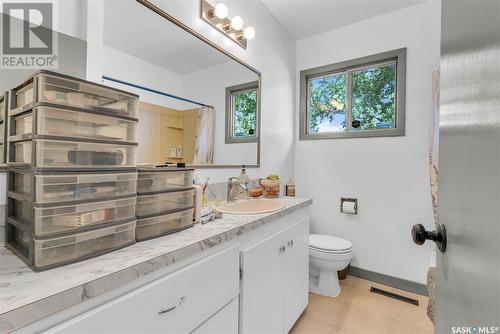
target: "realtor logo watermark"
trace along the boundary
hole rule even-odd
[[[499,333],[499,327],[497,326],[479,326],[473,325],[475,326],[455,326],[451,327],[451,329],[450,333],[453,334],[492,334]]]
[[[53,30],[54,22],[54,12],[53,3],[49,2],[35,2],[31,3],[11,2],[3,2],[3,14],[1,53],[0,69],[54,69],[58,67],[58,48],[57,33]]]

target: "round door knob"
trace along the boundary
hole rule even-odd
[[[426,239],[427,239],[427,232],[422,224],[417,224],[412,227],[412,229],[411,234],[412,232],[412,238],[416,245],[422,245],[424,244]]]
[[[413,241],[418,245],[423,245],[426,240],[431,240],[435,242],[438,248],[441,252],[445,252],[446,248],[446,230],[443,224],[436,224],[436,231],[426,231],[424,226],[422,224],[418,224],[413,226],[411,232]]]

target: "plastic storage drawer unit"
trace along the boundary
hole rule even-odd
[[[90,230],[62,236],[40,239],[36,238],[30,239],[17,227],[10,225],[8,227],[8,232],[11,236],[11,242],[7,246],[22,256],[20,257],[36,270],[43,270],[82,260],[109,252],[135,243],[135,233],[136,221],[133,221],[117,224],[104,228]]]
[[[6,94],[2,95],[0,95],[0,121],[3,121],[5,116],[6,109]]]
[[[136,232],[136,240],[139,241],[150,239],[182,230],[193,226],[193,215],[194,209],[189,209],[187,210],[173,213],[149,218],[141,219],[137,221]]]
[[[47,139],[39,139],[32,141],[21,141],[13,143],[14,154],[13,155],[14,160],[10,160],[10,165],[32,165],[32,145],[35,144],[36,150],[36,155],[33,167],[44,168],[54,168],[95,169],[134,168],[136,165],[136,146],[98,143],[75,141],[49,140]]]
[[[13,221],[24,226],[36,236],[40,236],[49,235],[57,233],[65,233],[92,226],[104,226],[115,222],[135,219],[135,213],[136,197],[105,201],[59,206],[61,205],[47,206],[39,207],[28,201],[9,197],[8,220]]]
[[[0,164],[6,163],[5,158],[5,152],[4,148],[6,147],[6,141],[7,121],[8,117],[7,116],[7,112],[8,94],[6,93],[2,95],[0,95]]]
[[[15,101],[14,105],[16,109],[27,110],[34,104],[43,103],[97,111],[113,115],[117,115],[134,118],[137,118],[139,100],[137,95],[123,91],[87,81],[48,71],[41,70],[37,72],[24,83],[12,90],[15,97]]]
[[[139,168],[137,192],[140,194],[155,193],[182,189],[193,188],[194,169],[164,168],[149,168],[147,169]]]
[[[13,124],[12,130],[16,131],[10,133],[10,137],[15,136],[26,137],[32,134],[33,130],[37,135],[70,138],[80,138],[99,141],[99,140],[114,141],[130,143],[136,142],[136,120],[126,119],[81,111],[43,106],[37,106],[33,111],[12,115],[11,120]],[[36,115],[36,129],[33,129],[33,116]]]
[[[194,199],[194,190],[187,190],[185,191],[164,193],[153,195],[145,195],[137,197],[137,207],[136,211],[138,217],[150,217],[152,216],[193,207]]]
[[[29,105],[33,104],[34,100],[33,80],[30,81],[26,83],[14,90],[15,92],[15,97],[16,101],[15,106],[16,108],[23,107],[23,108],[28,106]]]
[[[121,197],[136,195],[137,177],[137,173],[119,173],[115,172],[101,173],[96,172],[75,174],[71,173],[47,174],[34,174],[31,172],[12,168],[9,172],[9,191],[22,196],[31,201],[42,204],[61,202],[72,202],[86,200],[96,200],[114,197]]]

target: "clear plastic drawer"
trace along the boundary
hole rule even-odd
[[[148,239],[171,233],[187,228],[193,225],[193,215],[194,209],[189,209],[184,211],[138,220],[136,228],[136,240],[139,241]]]
[[[25,114],[18,115],[10,119],[13,121],[14,125],[14,129],[15,133],[14,134],[10,134],[11,136],[16,135],[28,134],[32,134],[33,129],[32,128],[33,122],[33,118],[31,113],[23,113]]]
[[[6,108],[5,97],[4,95],[0,95],[0,121],[4,121],[5,114]]]
[[[45,168],[126,168],[135,167],[136,163],[136,146],[132,146],[112,144],[107,144],[87,142],[65,141],[40,139],[35,141],[36,149],[36,157],[35,166]],[[14,163],[31,164],[32,142],[30,141],[13,143],[13,151]]]
[[[9,198],[10,203],[9,216],[21,223],[27,225],[33,223],[33,234],[39,236],[62,232],[66,232],[94,225],[111,223],[124,220],[134,219],[135,215],[136,197],[122,199],[61,206],[39,207],[34,207],[32,203],[28,201]]]
[[[135,118],[137,118],[138,110],[138,97],[134,95],[103,86],[86,82],[64,78],[48,74],[41,74],[39,77],[39,98],[40,102],[44,102],[81,108],[97,110]]]
[[[136,142],[136,122],[123,119],[89,113],[60,109],[41,107],[37,107],[37,134],[45,135],[103,140],[131,142]]]
[[[33,86],[33,81],[31,81],[31,83],[19,89],[15,92],[16,96],[16,108],[25,106],[34,102],[34,96],[33,91],[34,93]]]
[[[11,225],[9,226],[12,231],[12,242],[17,245],[22,249],[25,249],[24,254],[28,254],[29,249],[30,247],[31,239],[29,234],[25,231],[14,226]]]
[[[138,177],[138,193],[147,193],[167,191],[189,188],[193,186],[194,170],[183,170],[181,171],[174,171],[150,172],[140,171]]]
[[[37,175],[27,172],[11,170],[11,182],[9,190],[24,196],[30,196],[34,193],[34,202],[39,203],[70,202],[84,200],[97,200],[102,198],[131,196],[136,194],[137,177],[137,173],[107,173],[63,174]]]
[[[26,141],[24,142],[17,142],[13,143],[13,148],[14,152],[13,158],[14,160],[10,162],[29,164],[31,163],[32,151],[32,142],[30,141]]]
[[[82,142],[57,141],[49,140],[37,140],[36,144],[37,152],[37,158],[36,165],[39,167],[70,167],[75,168],[80,167],[84,168],[88,167],[92,168],[97,167],[135,167],[136,163],[136,146],[122,146],[114,144],[106,144]]]
[[[127,223],[78,233],[72,235],[40,240],[34,239],[34,267],[43,267],[80,260],[87,257],[101,254],[105,252],[129,245],[135,242],[135,233],[136,221]]]
[[[187,191],[173,192],[153,195],[137,196],[137,216],[142,217],[151,216],[178,210],[190,208],[192,207],[194,202],[193,198],[194,194],[194,190],[185,190]]]
[[[122,145],[85,142],[65,141],[40,139],[35,141],[37,150],[35,166],[45,168],[126,168],[135,167],[136,163],[136,146],[130,146]],[[13,142],[14,156],[14,163],[31,164],[32,148],[32,141]]]

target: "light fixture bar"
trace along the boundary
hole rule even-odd
[[[227,9],[225,12],[224,18],[219,18],[216,14],[216,8],[210,4],[207,0],[200,0],[200,17],[206,22],[222,33],[236,43],[245,49],[247,48],[248,39],[252,39],[255,34],[255,30],[250,27],[252,31],[251,38],[247,38],[244,32],[243,21],[240,16],[235,16],[237,22],[236,26],[243,26],[239,29],[235,29],[232,27],[236,25],[227,16]]]

